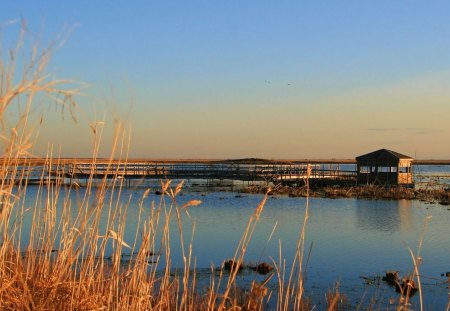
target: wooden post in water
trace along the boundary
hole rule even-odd
[[[307,185],[306,183],[307,189],[307,197],[309,197],[309,180],[311,173],[311,166],[309,162],[307,165]]]

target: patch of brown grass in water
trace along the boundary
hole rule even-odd
[[[349,310],[350,308],[347,297],[345,294],[340,293],[338,284],[336,284],[335,288],[331,292],[331,290],[326,293],[327,311]]]

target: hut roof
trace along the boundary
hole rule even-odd
[[[367,154],[356,157],[357,162],[358,161],[371,161],[388,160],[392,160],[396,161],[402,159],[408,159],[412,160],[414,159],[410,157],[397,152],[386,149],[381,149]]]

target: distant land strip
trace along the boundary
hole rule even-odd
[[[50,159],[42,158],[20,158],[10,159],[0,157],[0,165],[5,165],[9,163],[9,165],[28,165],[33,166],[49,164],[62,164],[85,163],[91,163],[95,162],[100,163],[163,163],[173,164],[182,163],[221,164],[250,164],[257,165],[284,164],[286,165],[293,164],[356,164],[356,159],[266,159],[254,158],[232,159],[180,159],[158,158],[131,158],[127,159],[89,158],[54,158]],[[414,160],[412,164],[419,165],[450,165],[450,159],[444,160],[426,159],[428,160]]]

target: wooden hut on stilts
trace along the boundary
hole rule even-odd
[[[412,167],[413,158],[410,157],[391,150],[381,149],[376,151],[356,157],[357,165],[357,181],[358,185],[363,185],[372,184],[384,186],[403,186],[410,187],[414,186]]]

